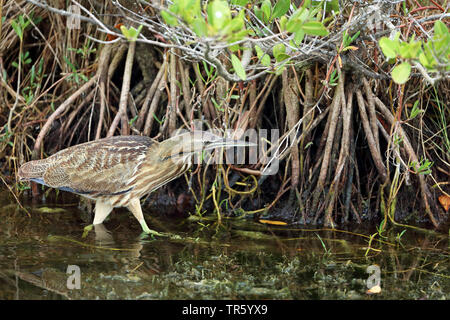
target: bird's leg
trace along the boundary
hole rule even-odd
[[[113,207],[109,204],[99,200],[96,201],[95,211],[95,215],[93,223],[94,225],[104,223],[102,222],[106,219],[113,209]]]
[[[151,234],[159,236],[166,236],[163,234],[159,233],[156,231],[149,229],[145,221],[142,211],[139,198],[133,198],[130,202],[129,206],[128,207],[135,217],[139,222],[144,232],[148,234],[150,233]]]

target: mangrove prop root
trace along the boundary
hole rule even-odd
[[[121,125],[121,135],[129,135],[130,129],[129,129],[127,113],[127,109],[128,95],[130,91],[130,86],[133,63],[135,54],[136,42],[134,41],[130,41],[129,44],[124,73],[121,92],[119,104],[119,111],[116,116],[107,133],[107,137],[113,136],[120,119]]]
[[[106,83],[108,80],[107,76],[108,68],[112,47],[112,45],[106,45],[102,50],[100,55],[99,62],[99,71],[100,103],[100,111],[95,138],[96,140],[101,138],[101,134],[102,128],[102,124],[104,120],[104,116],[107,102],[106,92],[106,88],[107,84]]]
[[[363,127],[370,151],[376,167],[381,178],[384,184],[388,178],[387,172],[382,160],[381,155],[379,151],[375,142],[371,124],[370,125],[366,110],[366,105],[361,92],[360,89],[356,90],[357,102],[359,108],[359,112],[361,119]]]
[[[344,93],[344,74],[340,72],[339,75],[339,79],[338,83],[332,103],[330,107],[331,111],[329,114],[330,119],[328,131],[324,133],[327,137],[324,152],[324,156],[322,162],[317,185],[318,187],[318,191],[322,191],[324,186],[332,150],[333,142],[335,136],[335,132],[339,118],[339,114],[341,109],[341,97]]]
[[[407,153],[412,161],[418,162],[418,158],[410,142],[408,137],[405,133],[400,124],[391,113],[381,100],[377,97],[374,98],[377,107],[384,117],[392,126],[396,126],[399,134],[403,140],[403,144]],[[439,226],[439,222],[435,218],[431,209],[429,201],[431,197],[423,175],[418,174],[419,183],[421,191],[423,203],[426,211],[434,227],[436,228]]]
[[[296,133],[293,129],[299,119],[299,105],[297,95],[295,91],[296,87],[294,83],[292,78],[288,78],[288,73],[286,69],[283,73],[282,78],[284,92],[284,101],[286,109],[287,119],[289,130],[293,131],[292,132],[290,138],[291,141],[295,141]],[[298,146],[295,142],[291,147],[290,151],[291,155],[291,176],[292,174],[291,185],[293,189],[298,185],[299,179],[300,168],[299,163],[299,157]]]

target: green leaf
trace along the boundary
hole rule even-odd
[[[295,43],[297,46],[300,45],[304,38],[305,34],[305,32],[301,29],[299,30],[295,33],[294,39]]]
[[[281,75],[286,68],[286,62],[283,62],[277,69],[275,72],[276,75]]]
[[[432,56],[430,58],[427,54],[423,52],[419,54],[419,62],[426,68],[430,70],[431,69],[433,69],[436,62]]]
[[[328,13],[331,9],[331,11],[339,12],[340,10],[339,1],[337,0],[330,0],[332,1],[327,1],[326,10]]]
[[[284,15],[288,12],[290,5],[290,0],[280,0],[282,1],[277,1],[274,7],[272,18],[278,18]]]
[[[286,17],[286,16],[283,15],[280,19],[279,21],[280,23],[281,32],[282,31],[286,30],[286,25],[288,21]]]
[[[153,116],[156,121],[161,125],[163,124],[165,120],[165,116],[163,116],[163,118],[161,120],[157,117],[155,113],[153,113]]]
[[[325,36],[329,34],[328,30],[326,28],[321,22],[317,21],[310,21],[303,24],[302,28],[305,33],[306,34],[318,36]]]
[[[294,12],[290,18],[286,25],[286,31],[291,32],[295,32],[300,29],[304,21],[308,18],[309,14],[309,10],[303,7]]]
[[[351,37],[350,42],[349,44],[353,42],[357,37],[358,39],[359,34],[360,36],[360,31],[358,31]]]
[[[217,31],[223,28],[228,21],[231,20],[231,12],[227,1],[219,0],[215,0],[209,3],[207,11],[208,13],[208,21],[213,27]]]
[[[233,54],[231,56],[232,67],[233,66],[235,72],[239,77],[240,78],[245,81],[246,79],[246,73],[243,67],[241,62],[237,56]]]
[[[178,19],[171,13],[167,11],[163,10],[160,13],[166,24],[167,24],[170,26],[177,26],[178,24]]]
[[[232,45],[227,48],[232,52],[237,52],[240,48],[240,46],[238,45]]]
[[[33,84],[34,84],[34,81],[36,77],[35,66],[34,64],[31,68],[30,73],[30,83]]]
[[[67,64],[71,68],[72,72],[77,72],[76,68],[65,55],[64,57],[63,57]]]
[[[231,0],[231,3],[232,5],[236,5],[244,7],[248,4],[249,1],[247,0]]]
[[[411,42],[409,43],[402,43],[400,46],[400,55],[401,57],[406,59],[417,58],[421,49],[421,42],[411,40]]]
[[[293,33],[299,31],[297,30],[301,30],[302,24],[302,22],[298,20],[289,20],[286,24],[286,31],[291,32]]]
[[[263,65],[269,68],[271,60],[269,55],[263,52],[263,50],[257,45],[255,45],[255,49],[257,54],[257,56],[260,60],[262,65]]]
[[[218,104],[216,100],[212,97],[211,96],[211,101],[212,101],[216,109],[222,112],[224,112],[224,108],[222,108],[222,106]]]
[[[128,29],[124,26],[122,25],[120,28],[123,35],[128,39],[129,39],[129,33]]]
[[[196,18],[192,23],[192,27],[194,31],[197,35],[201,37],[206,35],[207,33],[207,25],[205,21],[202,17],[198,17],[200,18]]]
[[[285,60],[289,58],[290,58],[290,56],[286,54],[281,54],[276,57],[277,62],[280,62]]]
[[[416,100],[411,110],[410,117],[410,119],[414,119],[416,116],[422,112],[424,111],[418,108],[419,100]]]
[[[386,57],[387,59],[391,59],[396,57],[397,55],[397,49],[398,45],[397,42],[386,37],[382,37],[379,41],[380,48],[381,48],[383,53]]]
[[[133,28],[135,27],[130,27],[128,30],[128,37],[127,37],[129,41],[136,41],[137,38],[143,27],[141,24],[138,28],[138,29]],[[120,28],[124,27],[125,28],[124,26],[120,26],[122,27]]]
[[[243,30],[245,26],[244,21],[244,15],[245,11],[241,10],[237,16],[231,20],[227,22],[223,29],[221,31],[222,34],[225,34],[231,36],[229,37],[233,37],[233,41],[237,41],[242,39],[236,39],[235,35],[239,32]]]
[[[275,45],[273,48],[273,54],[277,62],[279,62],[285,60],[289,58],[289,55],[285,54],[286,50],[285,45],[280,43],[280,44]]]
[[[437,20],[434,25],[434,34],[440,36],[446,36],[449,32],[449,31],[447,27],[442,21],[438,20]]]
[[[336,68],[332,73],[330,77],[330,81],[329,82],[330,86],[335,86],[337,85],[337,81],[339,78],[339,73],[338,75]]]
[[[269,55],[265,54],[262,58],[261,60],[261,64],[267,67],[269,67],[271,64],[271,59]]]
[[[429,44],[431,42],[432,47],[434,51],[435,56],[442,62],[440,63],[445,63],[450,57],[450,34],[448,34],[443,36],[437,35],[435,35],[432,40],[428,40]]]
[[[201,11],[200,0],[178,0],[177,5],[178,3],[178,9],[177,9],[182,18],[187,22],[187,24],[191,25],[194,20],[201,16]]]
[[[15,20],[12,20],[11,23],[11,25],[14,30],[18,36],[21,41],[23,40],[23,31],[22,29]]]
[[[398,65],[393,69],[391,74],[394,81],[398,84],[404,84],[408,79],[410,75],[411,71],[411,66],[408,62],[404,62]]]
[[[122,33],[127,39],[129,41],[136,41],[137,38],[143,26],[141,24],[136,30],[134,27],[130,27],[128,30],[123,24],[120,28],[120,29]]]
[[[238,32],[234,33],[233,33],[230,35],[228,35],[228,42],[230,43],[241,40],[250,33],[250,30],[247,30],[245,29]]]
[[[262,10],[257,6],[254,7],[254,12],[257,19],[261,21],[263,20],[262,16],[263,16]]]
[[[137,120],[138,116],[137,114],[135,117],[130,120],[129,121],[129,125],[132,126],[133,126],[134,122]]]
[[[276,45],[273,48],[273,54],[275,58],[279,55],[284,54],[286,50],[285,46],[283,46],[285,45],[281,43]]]
[[[268,23],[271,16],[272,7],[271,4],[270,0],[264,0],[261,6],[262,17],[262,21],[265,23]]]
[[[38,70],[38,74],[41,75],[42,73],[44,60],[42,57],[39,63]]]
[[[255,45],[255,50],[257,54],[257,56],[260,60],[261,58],[264,54],[263,50],[257,45]]]
[[[299,20],[303,22],[305,21],[305,20],[309,15],[309,10],[304,6],[302,6],[302,7],[298,9],[291,15],[290,20]]]
[[[87,76],[86,76],[83,74],[79,74],[79,75],[86,83],[88,80]]]
[[[312,6],[315,7],[322,9],[325,1],[326,5],[325,6],[325,11],[328,12],[333,11],[338,12],[339,10],[339,1],[337,0],[324,0],[326,1],[320,0],[313,0],[312,2]]]

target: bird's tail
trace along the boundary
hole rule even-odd
[[[42,178],[45,172],[48,167],[48,164],[42,160],[33,160],[35,161],[30,161],[24,164],[19,168],[18,175],[19,181],[23,181]]]

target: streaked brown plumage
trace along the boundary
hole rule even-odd
[[[143,217],[139,199],[144,196],[183,174],[191,165],[192,156],[204,150],[210,150],[221,147],[244,146],[249,144],[242,141],[224,139],[209,133],[198,131],[194,133],[186,133],[166,140],[160,143],[154,141],[148,137],[138,136],[119,136],[102,139],[81,144],[65,149],[45,159],[32,161],[26,163],[20,167],[18,174],[20,181],[32,181],[52,187],[71,192],[87,197],[96,201],[94,224],[101,224],[110,213],[114,207],[128,207],[139,222],[146,233],[158,233],[149,229]]]

